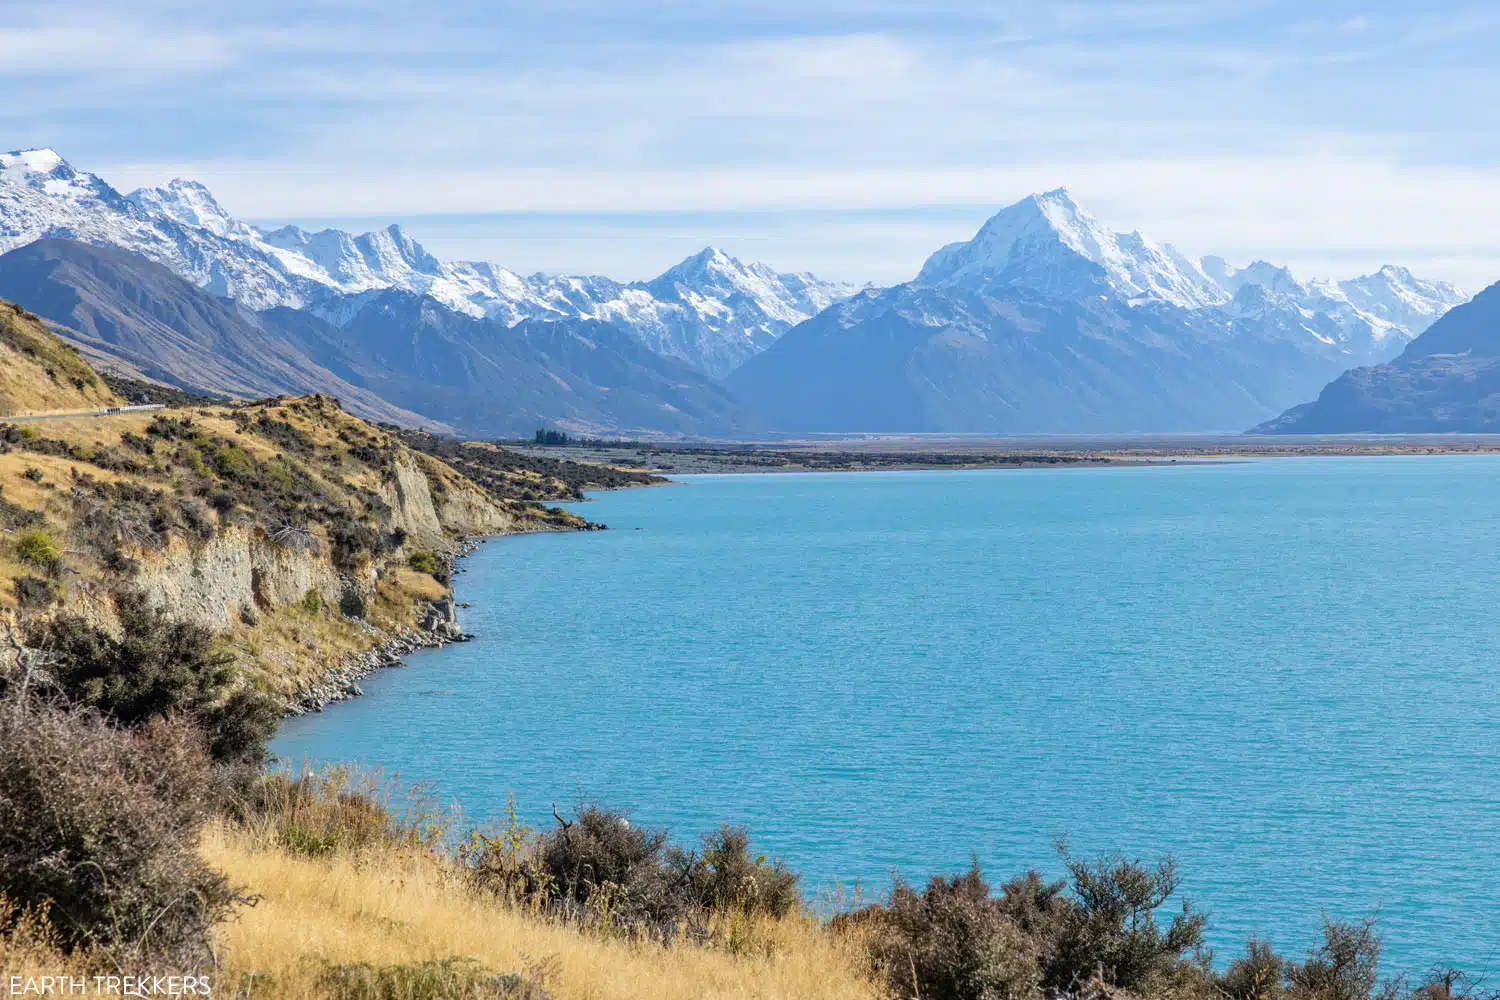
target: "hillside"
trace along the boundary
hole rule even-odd
[[[1500,432],[1500,285],[1493,285],[1466,304],[1455,307],[1407,346],[1400,356],[1386,364],[1350,369],[1328,384],[1313,401],[1295,407],[1254,429],[1254,433],[1287,434],[1330,434],[1493,433]]]
[[[394,404],[454,426],[472,437],[528,435],[540,426],[555,425],[581,432],[654,432],[681,435],[733,435],[753,428],[756,422],[720,383],[680,360],[656,353],[616,324],[578,318],[525,319],[509,326],[499,317],[477,318],[449,308],[431,297],[389,289],[372,295],[325,302],[323,309],[339,319],[337,325],[307,311],[275,307],[261,316],[288,343],[333,374]]]
[[[50,323],[97,364],[115,372],[163,381],[187,390],[244,398],[289,393],[321,392],[335,395],[362,416],[442,429],[443,425],[387,403],[375,394],[344,381],[308,359],[253,313],[188,283],[163,266],[131,252],[64,239],[42,239],[0,256],[0,296],[18,302]]]
[[[589,475],[523,460],[480,486],[439,459],[407,446],[393,429],[368,425],[325,395],[226,405],[200,405],[0,425],[0,608],[7,614],[81,613],[108,626],[114,619],[117,594],[129,591],[221,636],[247,680],[288,704],[325,697],[330,677],[345,683],[354,658],[426,621],[443,637],[453,616],[448,577],[461,536],[586,527],[585,521],[539,501],[577,494],[564,478],[589,482]],[[16,411],[96,410],[119,402],[92,370],[34,316],[0,304],[0,393]],[[649,482],[649,477],[602,471],[599,478]]]
[[[76,350],[50,334],[36,316],[10,302],[0,302],[0,371],[4,371],[3,388],[0,392],[0,418],[29,415],[57,411],[72,411],[119,406],[122,401],[80,356]]]
[[[337,396],[353,412],[368,419],[478,437],[525,434],[546,423],[587,431],[640,430],[689,435],[734,433],[754,423],[717,381],[679,360],[657,354],[615,325],[587,319],[526,320],[513,326],[456,311],[429,297],[393,290],[323,304],[342,326],[306,311],[280,307],[254,312],[204,291],[151,260],[125,250],[62,239],[41,239],[0,256],[0,292],[41,316],[96,364],[125,377],[165,382],[186,391],[246,398],[277,394],[323,393]]]

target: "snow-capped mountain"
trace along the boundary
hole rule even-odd
[[[601,277],[524,276],[489,262],[441,262],[397,226],[359,235],[332,229],[311,233],[294,226],[266,231],[237,220],[198,182],[181,179],[122,195],[97,176],[77,171],[51,149],[0,154],[0,252],[52,235],[121,247],[163,264],[196,285],[257,310],[278,306],[309,308],[335,322],[347,322],[371,293],[391,288],[427,295],[450,308],[474,317],[497,317],[510,324],[528,318],[560,319],[587,318],[614,322],[660,353],[679,357],[719,377],[828,304],[853,292],[853,286],[822,281],[809,274],[780,274],[762,264],[746,264],[710,248],[650,281],[624,283]]]
[[[1159,301],[1189,309],[1221,304],[1230,296],[1197,265],[1169,245],[1159,244],[1137,232],[1113,234],[1073,200],[1065,188],[1031,196],[995,214],[971,240],[948,245],[931,255],[916,281],[935,285],[976,284],[997,280],[1051,283],[1060,263],[1066,265],[1080,258],[1098,267],[1111,288],[1128,302]]]
[[[1420,280],[1404,268],[1389,265],[1372,274],[1339,282],[1317,278],[1304,284],[1287,269],[1260,260],[1240,269],[1213,255],[1197,263],[1168,244],[1158,243],[1138,232],[1113,233],[1073,200],[1066,188],[1028,197],[994,215],[971,240],[948,245],[931,255],[916,280],[920,284],[973,287],[1016,285],[1057,294],[1083,294],[1098,283],[1133,307],[1160,303],[1188,310],[1221,310],[1227,319],[1262,318],[1277,312],[1276,323],[1300,330],[1315,340],[1342,344],[1359,357],[1370,351],[1392,355],[1451,307],[1469,298],[1452,284]]]
[[[1215,257],[1200,262],[1138,233],[1112,233],[1061,189],[1032,196],[997,213],[969,240],[950,244],[933,253],[913,281],[887,289],[866,289],[793,329],[729,376],[728,384],[782,430],[1097,433],[1240,430],[1299,402],[1346,368],[1386,361],[1465,295],[1449,284],[1422,281],[1394,266],[1347,282],[1299,281],[1288,270],[1261,261],[1238,269]]]

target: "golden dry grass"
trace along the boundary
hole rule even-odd
[[[98,408],[119,405],[119,401],[78,354],[55,336],[35,317],[8,302],[0,302],[0,415],[7,416]]]
[[[277,1000],[324,998],[317,981],[324,962],[387,965],[466,956],[499,973],[548,967],[547,988],[561,1000],[877,1000],[881,991],[862,973],[853,944],[825,932],[815,921],[799,919],[758,923],[739,932],[734,953],[720,945],[661,945],[612,939],[566,927],[510,909],[463,889],[445,865],[421,854],[397,853],[310,859],[257,848],[246,834],[220,827],[209,830],[203,848],[207,860],[261,900],[222,928],[219,939],[229,983],[246,976],[269,977]]]

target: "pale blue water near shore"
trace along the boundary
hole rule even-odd
[[[738,820],[817,885],[858,877],[881,889],[893,868],[910,878],[959,869],[975,854],[996,877],[1036,864],[1055,874],[1054,837],[1066,835],[1076,852],[1176,853],[1189,897],[1209,910],[1221,959],[1254,931],[1294,954],[1308,947],[1321,918],[1379,913],[1390,965],[1419,971],[1439,960],[1500,976],[1500,459],[1486,457],[1299,459],[1194,467],[700,477],[680,486],[605,494],[582,510],[614,531],[492,540],[469,560],[457,588],[474,642],[419,656],[366,682],[367,696],[286,725],[274,748],[287,758],[380,762],[411,779],[432,779],[474,814],[501,813],[509,790],[534,823],[584,796],[630,809],[636,819],[689,836],[723,819]]]

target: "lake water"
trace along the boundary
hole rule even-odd
[[[286,725],[274,748],[288,759],[379,761],[406,779],[434,780],[473,814],[501,814],[509,791],[534,824],[584,798],[623,808],[686,839],[722,820],[744,821],[764,848],[787,859],[814,889],[842,880],[885,889],[894,870],[913,880],[962,868],[976,855],[996,881],[1029,867],[1060,871],[1053,840],[1064,835],[1076,853],[1176,854],[1188,897],[1208,910],[1221,960],[1256,932],[1290,955],[1306,951],[1322,918],[1380,914],[1390,964],[1419,971],[1440,960],[1500,976],[1500,460],[1487,457],[1302,459],[1178,467],[691,477],[682,486],[604,494],[582,510],[614,531],[495,539],[468,560],[456,586],[474,642],[424,654],[365,683],[367,696]]]

